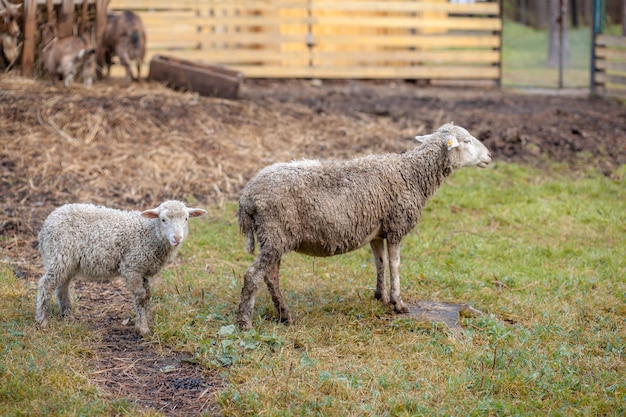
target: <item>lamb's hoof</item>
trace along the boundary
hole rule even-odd
[[[151,331],[149,328],[145,327],[136,327],[136,330],[139,335],[143,337],[147,337],[151,336]]]
[[[37,320],[36,323],[37,328],[41,330],[44,330],[48,328],[48,321],[46,320]]]

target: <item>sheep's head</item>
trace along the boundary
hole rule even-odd
[[[159,229],[163,238],[167,239],[171,246],[176,247],[180,245],[186,237],[188,233],[188,218],[203,217],[207,212],[203,209],[195,208],[189,208],[182,202],[171,200],[163,203],[157,208],[144,211],[140,214],[144,217],[152,219],[157,219]]]
[[[489,165],[492,159],[489,151],[479,140],[474,137],[465,129],[451,123],[447,123],[439,128],[437,131],[429,135],[414,137],[421,142],[428,142],[432,140],[443,141],[450,154],[454,167],[462,167],[475,166],[483,168]]]

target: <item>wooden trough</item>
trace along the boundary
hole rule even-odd
[[[244,78],[243,73],[226,68],[227,67],[199,63],[186,60],[156,55],[152,59],[150,63],[148,79],[154,81],[161,82],[172,88],[187,91],[193,91],[197,92],[201,95],[219,97],[231,99],[237,98],[239,90]]]

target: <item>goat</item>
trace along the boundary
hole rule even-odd
[[[2,19],[3,25],[3,29],[0,34],[0,38],[2,47],[3,55],[7,62],[6,68],[9,68],[16,62],[20,52],[20,45],[18,41],[21,31],[16,19],[20,14],[19,10],[18,10],[21,5],[16,5],[8,3],[4,0],[1,1],[5,9],[0,10],[0,16]]]
[[[140,17],[136,14],[130,11],[125,11],[120,14],[108,13],[107,20],[103,41],[105,64],[107,67],[107,77],[109,79],[113,56],[118,56],[121,64],[125,67],[127,84],[131,80],[140,81],[140,69],[144,59],[146,43],[146,36],[144,26]],[[134,78],[131,67],[131,61],[135,61],[137,69],[137,77]]]
[[[91,45],[88,39],[83,36],[70,36],[63,38],[56,37],[56,29],[53,23],[47,23],[43,25],[42,32],[44,66],[54,81],[62,78],[64,87],[68,87],[73,80],[76,74],[80,73],[84,86],[89,87],[92,85],[95,72],[95,56],[96,50]]]

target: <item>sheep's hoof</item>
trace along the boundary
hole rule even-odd
[[[389,296],[385,293],[381,294],[379,293],[375,293],[374,297],[377,301],[378,300],[384,304],[389,304],[390,302]]]
[[[397,313],[401,314],[405,314],[410,312],[409,308],[403,303],[405,302],[399,302],[394,305],[394,309]]]
[[[242,331],[247,331],[252,329],[252,326],[250,322],[243,320],[238,320],[237,323],[237,327]]]
[[[294,323],[294,321],[290,313],[289,314],[283,315],[280,316],[279,320],[282,324],[287,325],[293,325]]]
[[[37,328],[41,330],[49,328],[48,327],[48,321],[46,320],[37,320],[36,322]]]

